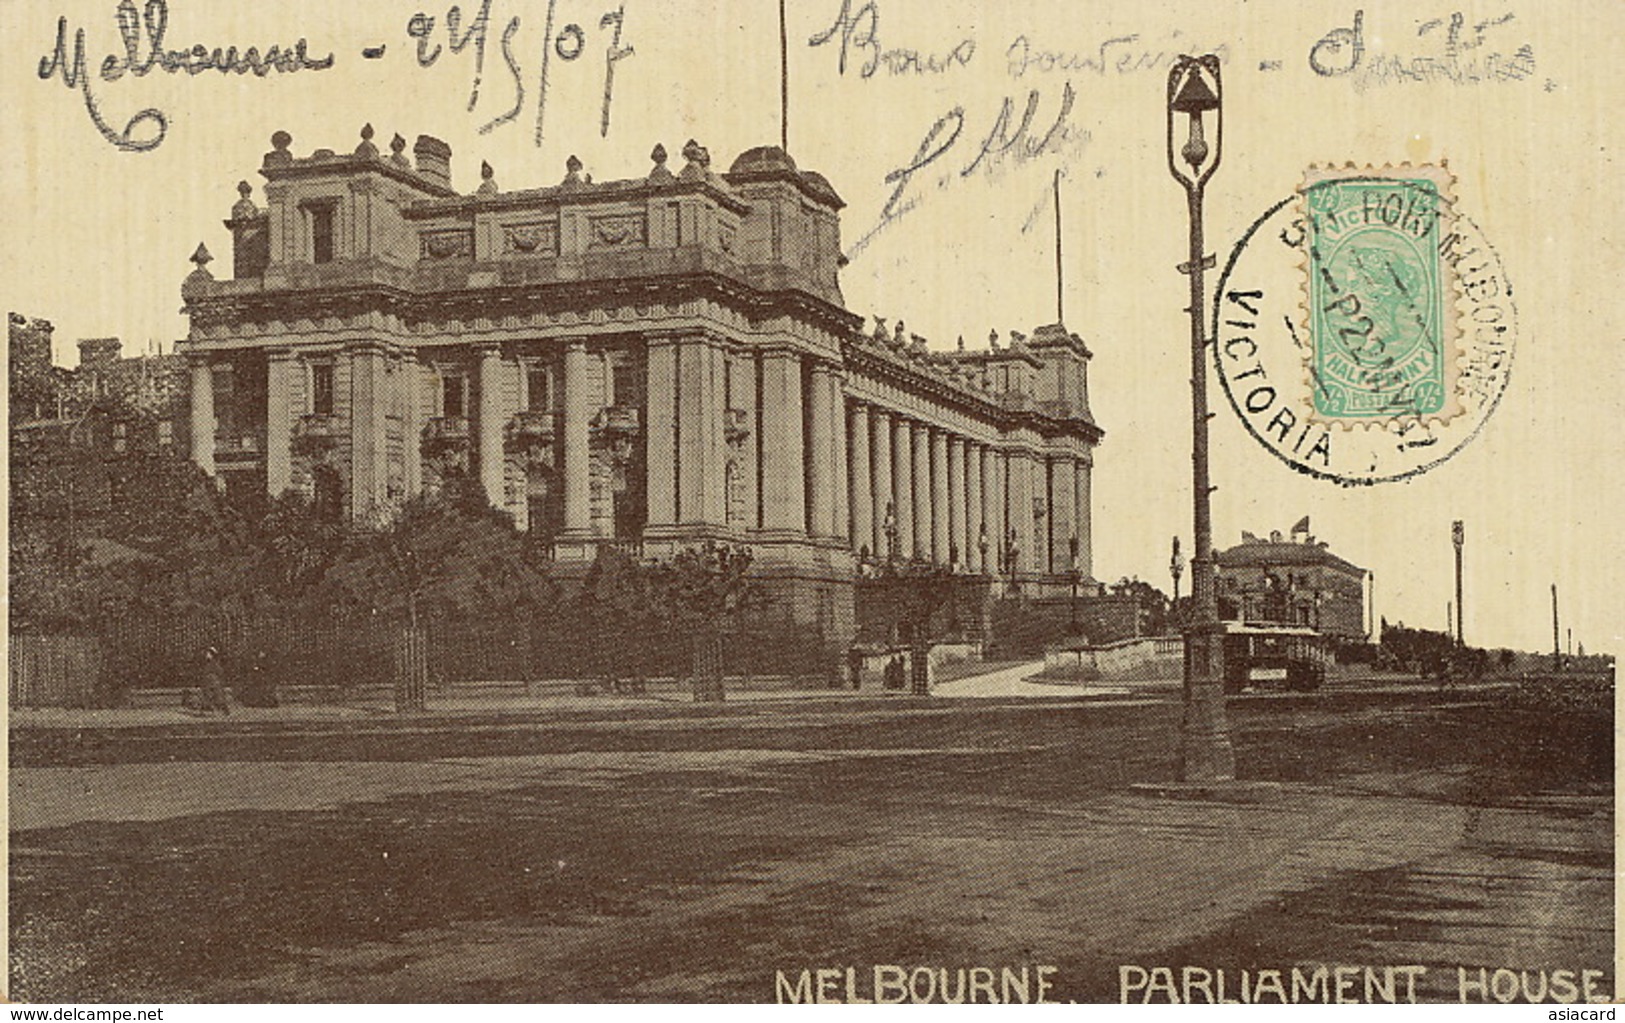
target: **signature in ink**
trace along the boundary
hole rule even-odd
[[[550,83],[549,74],[553,58],[568,63],[580,59],[588,48],[588,31],[573,21],[555,31],[558,0],[548,0],[543,31],[544,44],[540,54],[534,142],[539,146],[543,141],[547,95]],[[452,5],[445,16],[446,42],[452,54],[459,54],[472,43],[474,50],[474,68],[467,110],[472,113],[479,103],[485,63],[492,0],[483,0],[465,31],[461,6]],[[615,73],[618,62],[635,54],[634,47],[621,45],[626,13],[624,4],[604,13],[598,20],[598,31],[608,34],[600,124],[601,136],[609,133]],[[477,129],[481,135],[517,119],[525,103],[525,77],[512,42],[522,23],[517,14],[506,21],[499,44],[515,97],[512,106]],[[407,20],[407,35],[416,41],[417,64],[424,69],[433,66],[442,54],[442,46],[434,41],[436,18],[420,11]]]
[[[1006,96],[992,126],[966,163],[955,173],[943,174],[935,183],[940,191],[980,170],[989,175],[1004,169],[1008,161],[1021,163],[1086,143],[1089,135],[1071,120],[1077,94],[1069,81],[1064,86],[1055,115],[1042,132],[1033,126],[1043,99],[1040,90],[1030,90],[1018,123],[1015,119],[1015,102]],[[967,124],[964,107],[957,105],[939,118],[927,131],[911,159],[885,176],[884,183],[893,188],[876,224],[857,241],[846,254],[849,260],[856,257],[879,233],[919,206],[924,197],[908,191],[917,176],[956,150]]]
[[[1313,44],[1308,54],[1309,67],[1319,76],[1333,78],[1352,75],[1357,87],[1394,83],[1442,81],[1457,84],[1523,80],[1534,75],[1537,61],[1531,44],[1520,44],[1511,53],[1488,50],[1490,32],[1515,20],[1512,12],[1468,24],[1463,14],[1457,11],[1447,18],[1434,18],[1421,22],[1416,33],[1418,40],[1440,41],[1439,52],[1406,57],[1390,53],[1367,53],[1363,8],[1355,10],[1351,26],[1333,29]]]
[[[880,10],[877,0],[865,0],[854,13],[851,0],[842,0],[841,8],[831,28],[809,38],[808,44],[812,49],[829,43],[839,35],[838,73],[844,75],[847,71],[849,55],[859,56],[863,62],[857,69],[861,79],[870,79],[882,66],[893,76],[908,74],[938,74],[970,64],[976,49],[975,39],[967,37],[947,51],[933,54],[905,48],[883,48],[879,39]]]
[[[125,51],[123,55],[109,54],[100,64],[99,77],[102,82],[115,82],[127,74],[140,78],[157,69],[172,75],[183,71],[192,77],[207,71],[264,77],[272,71],[287,73],[324,70],[333,66],[333,54],[314,59],[307,54],[308,41],[302,37],[291,47],[273,45],[262,52],[258,47],[210,47],[203,44],[172,50],[165,47],[168,16],[167,0],[147,0],[139,13],[133,0],[120,0],[115,16]],[[157,148],[166,136],[170,119],[163,111],[149,107],[138,112],[118,131],[104,117],[87,68],[85,29],[75,28],[70,59],[68,18],[59,17],[54,52],[38,62],[38,77],[44,81],[58,75],[67,88],[80,90],[89,118],[105,139],[120,150],[142,152]]]

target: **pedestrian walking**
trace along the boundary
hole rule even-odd
[[[227,716],[230,712],[230,704],[224,678],[224,668],[218,648],[211,645],[205,649],[203,665],[203,711],[218,711]]]

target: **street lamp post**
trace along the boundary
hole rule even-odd
[[[1185,565],[1185,560],[1181,553],[1179,536],[1173,536],[1172,541],[1172,552],[1169,566],[1172,578],[1173,588],[1173,600],[1176,605],[1180,597],[1180,581]]]
[[[1004,548],[1004,560],[1009,582],[1009,592],[1014,593],[1019,592],[1019,584],[1017,578],[1017,563],[1019,555],[1019,550],[1016,540],[1016,530],[1012,527],[1008,533]]]
[[[1234,756],[1228,732],[1223,687],[1223,637],[1217,614],[1211,528],[1206,381],[1203,271],[1215,264],[1203,249],[1203,197],[1205,186],[1219,164],[1222,153],[1222,87],[1219,57],[1212,54],[1196,57],[1181,55],[1170,71],[1167,90],[1167,150],[1170,173],[1186,191],[1189,222],[1189,261],[1178,268],[1189,279],[1190,383],[1192,392],[1194,553],[1191,560],[1193,615],[1185,630],[1184,707],[1181,736],[1181,779],[1188,782],[1228,781],[1234,778]],[[1213,143],[1210,147],[1204,135],[1203,116],[1213,114]],[[1186,118],[1186,141],[1175,147],[1176,121]]]
[[[1070,557],[1070,574],[1071,590],[1070,613],[1070,633],[1074,636],[1079,634],[1077,608],[1078,591],[1080,579],[1079,539],[1076,535],[1069,539]]]
[[[883,524],[883,532],[886,546],[885,563],[889,568],[895,568],[897,553],[899,528],[894,503],[887,502]]]

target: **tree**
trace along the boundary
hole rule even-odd
[[[951,569],[921,558],[886,565],[881,577],[893,587],[901,619],[900,624],[909,644],[912,694],[921,696],[930,695],[929,655],[934,638],[932,624],[938,613],[952,601],[957,580]]]
[[[751,550],[708,541],[701,546],[682,549],[669,561],[650,565],[650,595],[661,616],[691,636],[691,673],[695,701],[721,701],[724,697],[722,652],[724,633],[738,625],[743,614],[761,603],[760,588],[747,576],[754,559]]]
[[[1454,657],[1455,645],[1453,639],[1445,633],[1422,629],[1409,629],[1401,623],[1391,626],[1384,621],[1381,646],[1383,662],[1398,670],[1433,678],[1445,678]]]
[[[574,634],[576,649],[587,652],[597,675],[617,680],[624,670],[641,680],[649,671],[651,645],[658,642],[663,628],[652,591],[653,573],[635,557],[611,545],[600,546],[580,592],[571,603],[567,617]]]
[[[1155,586],[1137,578],[1123,578],[1108,588],[1112,596],[1132,598],[1135,602],[1135,612],[1138,618],[1137,635],[1160,635],[1174,625],[1171,602],[1168,596]]]
[[[371,617],[416,627],[422,616],[525,614],[536,606],[552,604],[554,593],[550,579],[522,535],[513,530],[510,520],[452,496],[417,498],[405,505],[397,519],[380,529],[350,529],[341,550],[312,592],[321,605],[331,608],[341,617]],[[297,564],[304,558],[324,556],[303,538],[283,552]]]

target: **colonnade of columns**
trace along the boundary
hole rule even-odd
[[[1016,572],[1066,574],[1076,570],[1086,579],[1091,573],[1089,490],[1091,463],[1087,456],[1046,452],[1027,447],[988,444],[868,403],[853,402],[847,411],[848,487],[852,547],[880,561],[919,557],[968,572],[998,575],[1010,572],[1012,554]]]
[[[840,366],[788,349],[732,354],[722,340],[702,333],[648,338],[644,418],[647,524],[655,531],[730,523],[729,427],[748,423],[740,472],[749,473],[743,527],[756,533],[841,541],[875,559],[920,557],[976,574],[1018,573],[1091,574],[1090,457],[1046,450],[1031,436],[991,445],[870,403],[847,400]],[[368,342],[347,346],[352,513],[364,514],[386,502],[386,348]],[[596,399],[586,342],[580,338],[564,341],[559,448],[563,503],[563,540],[592,538],[591,435]],[[480,481],[493,505],[503,506],[505,409],[500,402],[501,351],[490,345],[474,351],[478,388],[470,438]],[[267,350],[266,483],[274,494],[288,487],[297,358],[286,348]],[[192,456],[203,469],[214,471],[214,401],[209,361],[196,357],[191,366]],[[418,425],[416,414],[404,416],[414,445]],[[402,481],[415,493],[418,473],[407,470]],[[415,412],[418,400],[410,390],[404,404]]]

